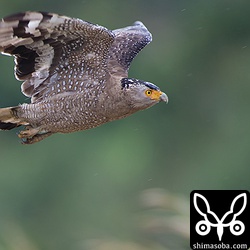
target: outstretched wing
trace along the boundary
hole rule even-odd
[[[0,52],[15,56],[15,74],[17,79],[26,81],[22,85],[22,92],[27,96],[32,98],[32,103],[45,97],[68,91],[81,92],[83,88],[90,87],[90,85],[100,84],[104,81],[107,74],[106,63],[107,55],[110,47],[114,39],[113,33],[102,26],[96,25],[77,19],[51,13],[39,12],[26,12],[17,14],[4,18],[0,23]]]
[[[146,45],[152,41],[152,35],[143,24],[142,22],[138,21],[131,26],[119,29],[113,30],[114,35],[115,39],[110,49],[108,60],[108,69],[111,74],[119,75],[123,77],[127,77],[129,68],[132,61],[136,56]]]

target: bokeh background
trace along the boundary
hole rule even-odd
[[[129,25],[137,20],[143,21],[153,35],[153,40],[134,61],[130,70],[130,76],[147,80],[157,84],[169,97],[169,104],[159,104],[150,109],[136,114],[123,120],[113,122],[92,130],[65,135],[54,135],[37,144],[29,146],[22,146],[16,136],[17,131],[0,132],[0,250],[144,250],[189,249],[189,196],[191,191],[197,189],[250,189],[250,68],[250,2],[241,0],[192,0],[186,1],[154,0],[18,0],[12,1],[0,0],[0,17],[20,11],[31,10],[49,11],[83,19],[113,29]],[[29,101],[20,91],[20,83],[13,76],[13,57],[0,56],[0,107],[10,106]]]

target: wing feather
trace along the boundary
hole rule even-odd
[[[101,26],[97,25],[77,19],[46,12],[23,12],[3,18],[0,24],[0,52],[15,56],[15,74],[17,79],[25,82],[22,85],[22,92],[27,96],[32,98],[32,103],[42,98],[61,92],[72,91],[81,91],[83,87],[91,81],[98,84],[104,81],[107,73],[106,66],[106,59],[109,48],[113,42],[114,36],[112,32]],[[63,84],[67,81],[67,84]]]
[[[138,21],[131,26],[119,29],[113,30],[114,35],[115,39],[110,49],[108,63],[108,68],[111,73],[123,75],[125,77],[127,77],[129,68],[131,63],[136,56],[146,45],[152,41],[152,35],[144,25],[142,22]]]

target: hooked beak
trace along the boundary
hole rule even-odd
[[[158,101],[162,101],[168,103],[168,98],[166,94],[165,93],[158,90],[153,90],[151,95],[151,99]]]
[[[163,91],[162,94],[160,96],[160,101],[162,101],[168,103],[168,97]]]

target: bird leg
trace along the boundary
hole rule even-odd
[[[34,128],[30,126],[26,126],[26,130],[20,131],[18,135],[18,137],[22,140],[22,144],[32,144],[36,142],[38,142],[51,135],[53,133],[49,132],[41,132],[39,128]]]
[[[23,130],[19,132],[18,137],[22,139],[33,137],[35,135],[39,133],[39,129],[37,128],[33,128],[30,126],[26,126],[26,130]]]
[[[33,144],[40,141],[49,136],[53,134],[52,132],[46,132],[48,133],[38,134],[37,134],[30,138],[22,138],[22,142],[20,143],[25,144]]]

